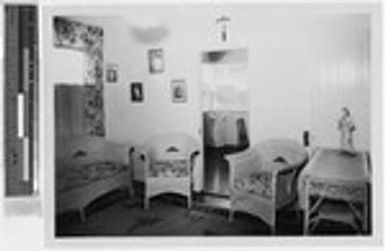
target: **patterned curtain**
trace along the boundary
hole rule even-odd
[[[54,17],[54,46],[60,48],[76,50],[79,50],[85,53],[86,63],[85,61],[86,68],[84,78],[85,89],[84,110],[85,131],[87,135],[98,136],[104,136],[105,133],[103,102],[103,30],[101,27],[88,25],[61,17]]]

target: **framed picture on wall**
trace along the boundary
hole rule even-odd
[[[150,73],[162,73],[164,70],[164,59],[163,50],[161,49],[150,49],[148,52],[149,70]]]
[[[109,83],[117,83],[118,81],[118,65],[114,63],[108,63],[106,66],[106,81]]]
[[[132,82],[131,85],[130,89],[131,95],[131,102],[142,103],[144,100],[143,83],[139,82]]]
[[[171,81],[171,90],[172,102],[175,103],[186,103],[187,101],[187,88],[185,79],[174,79],[172,80]]]

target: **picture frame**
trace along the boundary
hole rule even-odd
[[[132,82],[130,86],[131,102],[138,103],[142,103],[144,102],[144,98],[143,83],[141,82]]]
[[[152,74],[160,73],[164,72],[164,54],[162,49],[150,49],[149,51],[148,49],[148,54],[149,72]]]
[[[119,78],[118,77],[118,64],[112,63],[108,63],[106,66],[106,82],[111,83],[117,83]]]
[[[171,92],[172,102],[175,103],[186,103],[187,101],[187,87],[185,79],[174,79],[172,80],[171,81]]]

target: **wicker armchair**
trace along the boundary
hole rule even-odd
[[[187,207],[191,208],[192,173],[195,159],[199,153],[199,145],[197,141],[189,135],[180,133],[176,133],[172,134],[162,134],[156,135],[146,140],[142,147],[137,147],[135,155],[140,157],[135,159],[141,167],[142,166],[144,171],[145,195],[144,205],[147,210],[150,205],[150,198],[160,194],[170,192],[187,196]]]
[[[271,139],[262,142],[259,144],[240,153],[228,155],[224,158],[229,162],[230,170],[230,206],[229,220],[233,219],[235,211],[242,211],[259,217],[271,226],[272,233],[274,234],[276,229],[276,211],[284,206],[288,205],[296,199],[297,195],[296,183],[299,172],[308,159],[306,150],[302,145],[295,141],[287,139]]]

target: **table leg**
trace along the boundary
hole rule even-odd
[[[367,234],[368,232],[368,196],[367,196],[364,201],[363,204],[364,202],[363,208],[364,212],[363,213],[363,223],[362,221],[363,227],[363,234]]]
[[[303,228],[303,233],[304,235],[308,235],[309,216],[309,202],[308,185],[308,179],[305,179],[305,186],[304,207],[304,211]]]

